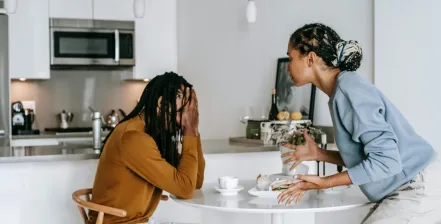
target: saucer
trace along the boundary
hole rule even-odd
[[[228,196],[232,196],[237,195],[239,191],[243,190],[245,188],[242,186],[237,186],[236,188],[230,189],[222,189],[217,186],[216,186],[213,188],[221,194],[221,195]]]

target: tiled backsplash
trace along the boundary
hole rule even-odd
[[[24,82],[18,81],[12,81],[11,86],[11,98],[12,102],[16,101],[27,100],[36,102],[36,120],[32,128],[42,130],[49,127],[59,127],[60,124],[57,118],[57,114],[64,110],[68,112],[73,112],[75,117],[69,127],[91,127],[91,111],[87,108],[90,106],[95,110],[97,110],[106,115],[113,109],[123,109],[127,114],[131,111],[135,105],[145,87],[146,82],[138,81],[125,81],[121,80],[121,71],[82,71],[64,70],[62,71],[51,71],[51,80],[28,80]]]

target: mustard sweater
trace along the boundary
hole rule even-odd
[[[182,198],[191,198],[195,190],[202,187],[204,176],[205,162],[201,147],[200,137],[184,136],[181,157],[177,169],[163,159],[153,138],[144,132],[145,122],[138,116],[117,126],[106,143],[98,165],[94,183],[91,201],[98,204],[126,210],[128,215],[122,218],[105,214],[104,220],[105,224],[122,223],[138,223],[147,222],[157,207],[163,190]],[[88,213],[92,220],[96,220],[97,213],[92,211]]]

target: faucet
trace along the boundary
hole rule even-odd
[[[97,111],[93,112],[92,120],[93,126],[93,148],[95,152],[99,152],[101,148],[101,116],[100,112],[95,112]]]

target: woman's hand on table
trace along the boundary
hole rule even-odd
[[[299,182],[290,185],[287,190],[283,191],[278,197],[278,203],[280,204],[284,202],[283,201],[287,200],[286,201],[285,205],[288,206],[295,198],[296,200],[296,204],[298,204],[301,200],[303,196],[308,190],[319,189],[325,189],[331,187],[331,184],[330,177],[327,177],[323,178],[318,176],[312,175],[296,175],[295,178],[303,181]]]
[[[293,165],[289,169],[292,170],[303,161],[308,161],[317,160],[319,156],[320,150],[320,149],[314,140],[310,137],[306,131],[305,130],[304,135],[306,141],[305,145],[296,145],[288,144],[282,145],[287,148],[293,149],[293,151],[282,154],[281,158],[290,157],[290,158],[285,160],[284,163],[285,164],[295,161]]]

